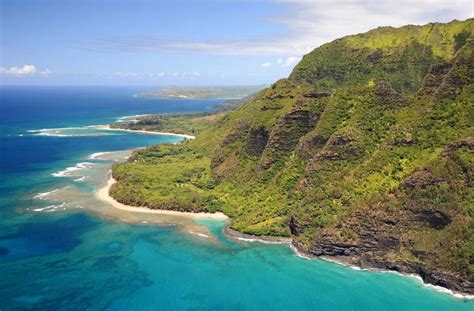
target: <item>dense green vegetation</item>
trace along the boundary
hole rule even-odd
[[[220,118],[209,128],[201,132],[194,141],[175,146],[156,146],[136,152],[129,162],[116,166],[113,173],[118,181],[111,194],[124,203],[192,211],[222,211],[233,218],[231,227],[247,234],[293,236],[295,244],[314,254],[357,256],[363,261],[398,270],[419,273],[430,282],[474,293],[474,156],[474,20],[396,28],[379,28],[364,34],[346,37],[324,45],[305,56],[288,79],[283,79],[259,93],[244,105]]]
[[[223,114],[218,113],[216,114],[194,114],[172,115],[151,115],[138,117],[136,121],[130,122],[116,123],[110,124],[111,128],[117,128],[135,130],[140,130],[162,132],[167,132],[192,135],[199,133],[208,128],[218,120]]]
[[[135,94],[139,97],[162,98],[172,98],[195,99],[241,99],[262,89],[265,86],[224,86],[222,87],[178,87],[166,88],[160,91],[143,93]]]

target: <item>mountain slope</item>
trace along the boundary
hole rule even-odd
[[[345,260],[365,266],[373,266],[420,274],[427,282],[474,294],[474,194],[473,190],[474,106],[474,20],[397,28],[379,28],[364,34],[345,37],[319,47],[304,57],[289,77],[260,92],[242,107],[222,117],[211,127],[183,146],[159,146],[135,153],[129,162],[117,166],[113,173],[118,182],[110,193],[121,202],[152,207],[194,211],[222,211],[233,218],[231,227],[245,233],[260,235],[292,236],[295,246],[314,255],[344,256]]]

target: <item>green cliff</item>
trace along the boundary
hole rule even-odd
[[[222,211],[233,218],[231,228],[250,234],[261,235],[292,236],[295,246],[314,255],[344,256],[345,260],[366,267],[377,267],[420,274],[427,282],[474,294],[474,125],[474,19],[465,21],[396,28],[383,27],[358,35],[345,37],[324,45],[305,55],[290,76],[259,92],[243,106],[219,118],[191,142],[174,146],[154,146],[135,153],[128,162],[114,166],[113,174],[117,181],[110,193],[122,203],[186,211]]]

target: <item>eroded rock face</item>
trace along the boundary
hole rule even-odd
[[[317,256],[336,256],[346,262],[366,268],[374,268],[394,270],[404,273],[415,273],[421,276],[425,282],[467,293],[474,293],[474,277],[467,271],[439,263],[438,248],[449,249],[454,244],[466,242],[461,239],[455,240],[447,234],[453,230],[468,230],[469,224],[465,222],[467,218],[450,200],[453,191],[458,191],[459,187],[469,187],[469,181],[473,172],[457,162],[456,151],[462,148],[471,148],[471,136],[450,144],[440,158],[423,169],[416,170],[407,176],[397,189],[380,197],[377,201],[352,208],[345,217],[331,225],[316,231],[309,245],[298,244],[299,236],[307,234],[307,229],[312,227],[311,219],[302,218],[295,212],[290,221],[290,230],[300,249]],[[336,139],[337,143],[346,144],[346,139]],[[429,237],[437,237],[431,241]]]
[[[449,72],[452,67],[452,63],[444,60],[440,60],[431,66],[428,73],[425,77],[419,90],[417,94],[419,96],[429,96],[435,94],[442,83],[445,76]]]
[[[268,142],[269,138],[269,131],[264,127],[258,127],[258,128],[250,130],[249,135],[247,142],[246,150],[248,154],[253,156],[260,157],[262,154]]]
[[[434,177],[430,170],[426,169],[422,170],[419,170],[414,172],[409,176],[408,176],[404,182],[404,186],[409,188],[422,187],[437,185],[441,183],[445,182],[442,178]]]
[[[410,223],[409,213],[395,216],[388,213],[367,211],[358,212],[352,217],[333,228],[323,229],[313,241],[309,247],[298,245],[302,250],[316,256],[335,256],[346,262],[366,268],[388,269],[404,273],[415,273],[421,276],[425,282],[464,292],[474,293],[474,282],[465,275],[437,269],[427,268],[422,261],[435,256],[429,252],[416,249],[413,245],[414,241],[402,238]],[[437,230],[442,229],[446,224],[446,215],[435,212],[431,213],[417,214],[425,225]],[[408,249],[415,257],[421,259],[422,263],[400,260],[399,256],[392,256],[398,253],[402,247]],[[290,224],[291,231],[294,236],[298,236],[304,229],[296,218],[292,218]],[[351,231],[355,236],[347,237],[341,237],[341,232]]]
[[[390,83],[381,81],[382,82],[377,82],[377,83],[375,87],[375,94],[379,102],[385,105],[393,105],[402,106],[407,104],[408,103],[407,99],[395,90]]]
[[[415,209],[411,211],[414,212],[415,216],[414,218],[416,222],[418,222],[422,224],[438,230],[442,229],[448,225],[452,222],[451,217],[442,211],[430,209]]]
[[[363,145],[360,138],[355,129],[351,128],[346,128],[341,131],[335,133],[331,136],[323,149],[316,155],[315,160],[342,160],[346,159],[355,158],[361,155],[363,151]]]
[[[303,97],[317,99],[331,96],[331,93],[327,92],[310,91],[312,92],[303,93],[302,95]]]
[[[319,148],[319,149],[323,147],[326,143],[327,142],[327,138],[323,137],[323,136],[311,133],[308,134],[301,138],[296,148],[296,154],[301,157],[306,158],[310,157],[314,153],[314,149]]]
[[[462,139],[453,143],[449,144],[448,147],[442,154],[443,157],[448,157],[450,156],[459,149],[461,148],[465,148],[470,150],[474,150],[474,137],[468,137],[463,139]]]
[[[223,144],[224,146],[228,146],[239,140],[243,138],[248,134],[250,127],[249,123],[244,122],[239,124],[224,138]]]
[[[300,138],[304,135],[309,132],[316,126],[317,116],[307,110],[296,109],[285,115],[278,123],[270,134],[269,140],[260,163],[260,167],[263,169],[269,168],[274,163],[287,153],[295,148]]]

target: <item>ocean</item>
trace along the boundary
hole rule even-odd
[[[474,301],[452,296],[425,285],[417,279],[397,274],[358,270],[317,259],[300,258],[289,246],[232,240],[222,233],[225,222],[214,220],[194,220],[119,211],[97,200],[94,193],[106,182],[109,169],[114,162],[125,160],[132,149],[154,144],[179,142],[182,138],[174,136],[151,135],[101,130],[95,126],[130,120],[141,114],[207,112],[212,111],[219,100],[165,100],[137,98],[132,95],[145,89],[134,87],[24,87],[2,86],[0,93],[0,310],[205,310],[209,309],[248,310],[474,310]]]

